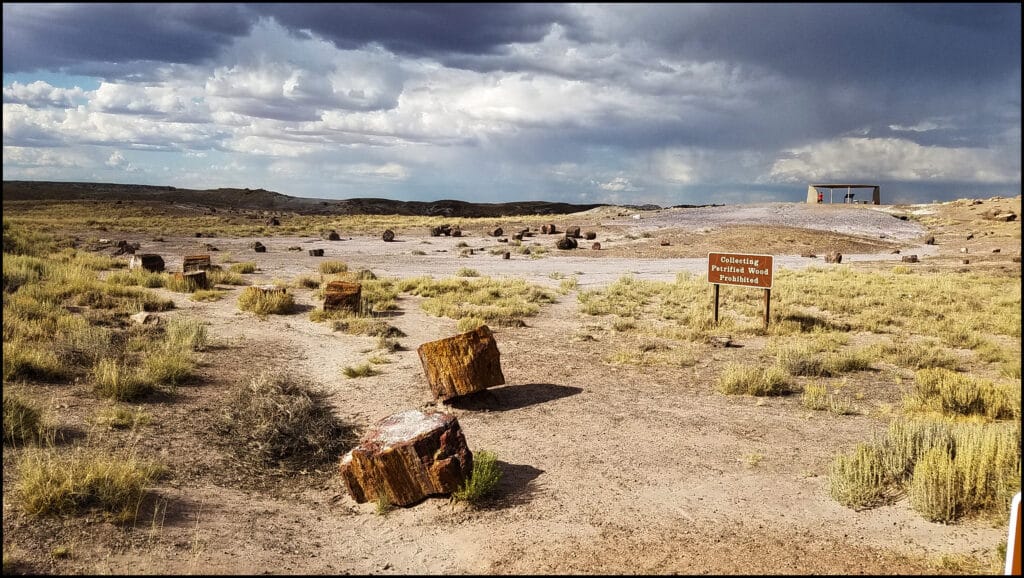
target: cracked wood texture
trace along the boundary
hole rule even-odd
[[[417,351],[427,379],[435,398],[443,401],[506,383],[500,365],[500,354],[490,329],[485,325],[475,330],[420,345]]]
[[[425,413],[419,410],[408,410],[384,418],[372,427],[358,446],[347,453],[340,462],[341,477],[354,500],[359,503],[383,499],[393,505],[408,506],[429,496],[454,492],[468,479],[472,470],[472,457],[461,429],[455,416],[440,412]]]

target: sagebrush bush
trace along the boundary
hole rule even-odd
[[[1020,416],[1020,402],[1021,396],[1019,384],[997,383],[940,368],[918,370],[915,374],[915,386],[912,396],[908,398],[906,404],[909,409],[928,410],[950,415],[979,415],[994,419],[1008,419]]]
[[[264,372],[254,377],[237,388],[223,410],[220,422],[220,431],[231,443],[233,448],[241,457],[265,465],[293,466],[302,468],[332,462],[342,453],[343,447],[351,441],[351,430],[335,416],[325,394],[302,383],[289,375]]]
[[[241,274],[249,274],[254,273],[257,269],[256,262],[241,262],[232,264],[229,268],[230,272]]]

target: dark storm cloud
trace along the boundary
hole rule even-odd
[[[341,49],[358,48],[370,43],[377,43],[394,52],[407,55],[440,57],[448,53],[463,54],[490,53],[509,43],[540,41],[555,22],[569,23],[573,18],[566,6],[546,4],[412,4],[389,3],[369,4],[288,4],[256,4],[251,7],[261,14],[274,17],[280,24],[296,32],[311,31],[331,41]]]
[[[3,8],[3,63],[5,73],[26,72],[37,70],[62,70],[73,73],[101,73],[105,76],[123,73],[125,64],[142,61],[195,64],[215,56],[235,38],[248,33],[257,17],[243,6],[230,4],[60,4],[5,4]]]
[[[726,60],[756,64],[792,76],[798,76],[823,82],[856,80],[898,82],[942,81],[952,78],[975,82],[1019,71],[1021,61],[1020,4],[904,5],[876,4],[727,4],[711,6],[685,5],[652,5],[641,10],[635,5],[614,5],[595,25],[595,30],[604,31],[609,40],[621,42],[636,39],[654,43],[675,55],[706,60]]]

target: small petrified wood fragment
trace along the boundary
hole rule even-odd
[[[915,263],[919,262],[918,256],[916,254],[913,254],[909,255],[903,255],[902,258],[902,262]]]
[[[391,242],[395,239],[395,234],[392,230],[388,229],[383,232],[382,237],[385,242]]]
[[[592,244],[591,249],[594,250],[601,250],[601,244],[600,242],[596,242]]]
[[[308,252],[309,256],[323,256],[324,254],[324,249],[309,249]]]
[[[210,255],[188,255],[183,257],[183,272],[188,272],[192,271],[205,270],[209,269],[211,265]]]
[[[324,302],[323,311],[342,310],[349,310],[355,312],[359,311],[361,295],[361,284],[357,283],[341,281],[332,281],[327,284],[324,289]]]
[[[417,350],[427,380],[436,399],[445,400],[479,391],[489,387],[504,384],[505,380],[500,365],[500,354],[490,329],[485,325],[475,330],[420,345]]]
[[[455,416],[439,412],[424,413],[418,410],[410,410],[394,414],[376,423],[364,437],[359,446],[348,452],[341,460],[339,469],[343,481],[355,501],[361,503],[382,498],[392,505],[408,506],[432,495],[449,494],[458,489],[471,475],[473,457]]]
[[[133,269],[140,268],[146,271],[153,272],[160,272],[164,271],[165,266],[162,256],[155,254],[133,254],[129,261],[129,269]]]

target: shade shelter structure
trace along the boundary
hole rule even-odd
[[[880,186],[869,184],[841,184],[827,183],[825,184],[812,184],[808,185],[807,196],[807,203],[815,204],[827,202],[831,204],[836,202],[837,195],[841,194],[842,203],[846,204],[869,203],[866,198],[859,201],[855,199],[856,194],[853,189],[870,189],[871,198],[870,204],[880,205]]]

